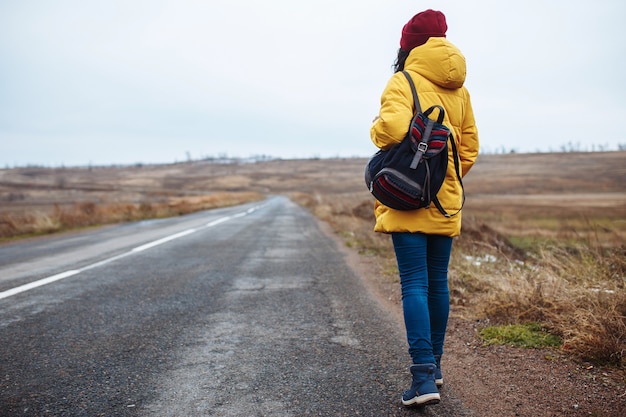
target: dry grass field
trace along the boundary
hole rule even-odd
[[[587,361],[622,368],[626,366],[626,152],[483,155],[465,181],[467,201],[463,214],[463,234],[455,243],[451,265],[450,284],[454,314],[502,324],[536,322],[562,340],[562,351]],[[116,222],[182,214],[193,211],[260,199],[269,194],[286,194],[330,225],[345,244],[372,260],[381,288],[392,302],[399,302],[399,285],[389,236],[373,233],[373,199],[366,190],[363,179],[364,159],[313,159],[252,162],[199,161],[175,164],[113,167],[51,168],[32,167],[0,170],[0,239],[6,240]]]

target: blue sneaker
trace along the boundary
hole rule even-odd
[[[440,396],[435,381],[435,376],[436,364],[417,364],[411,366],[410,370],[413,376],[411,388],[403,393],[402,398],[402,402],[404,406],[421,405],[428,405],[440,403]]]
[[[441,355],[435,355],[436,362],[435,379],[436,386],[439,387],[443,386],[443,378],[441,368]]]

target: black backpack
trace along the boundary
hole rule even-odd
[[[415,113],[406,136],[403,141],[387,150],[380,150],[368,161],[365,171],[365,182],[373,196],[384,205],[397,210],[413,210],[421,208],[429,208],[431,201],[445,217],[450,217],[460,213],[460,208],[455,214],[448,214],[439,202],[436,196],[445,179],[448,163],[448,143],[450,143],[453,152],[456,174],[463,190],[456,146],[450,129],[442,124],[445,112],[442,106],[434,105],[422,113],[415,85],[407,71],[402,71],[409,83],[413,94]],[[439,113],[437,120],[428,118],[437,109]],[[463,204],[465,199],[463,191]]]

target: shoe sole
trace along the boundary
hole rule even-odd
[[[402,399],[403,406],[410,406],[429,405],[438,404],[440,401],[440,395],[437,393],[433,393],[429,394],[424,394],[413,398],[409,400]]]

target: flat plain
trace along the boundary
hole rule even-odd
[[[626,179],[626,151],[614,152],[481,155],[464,182],[467,199],[463,212],[463,233],[455,244],[450,270],[452,312],[446,360],[450,382],[468,405],[486,417],[507,415],[536,416],[571,415],[620,416],[626,405]],[[368,194],[363,177],[365,158],[274,160],[205,160],[163,165],[99,166],[51,168],[33,166],[0,170],[0,249],[18,238],[34,238],[46,234],[154,216],[178,215],[192,211],[262,199],[265,195],[284,194],[311,211],[333,235],[351,263],[379,298],[401,320],[399,285],[388,235],[373,234],[373,198]],[[483,345],[478,332],[493,324],[525,323],[529,321],[541,323],[544,329],[564,340],[558,349],[528,349]]]

